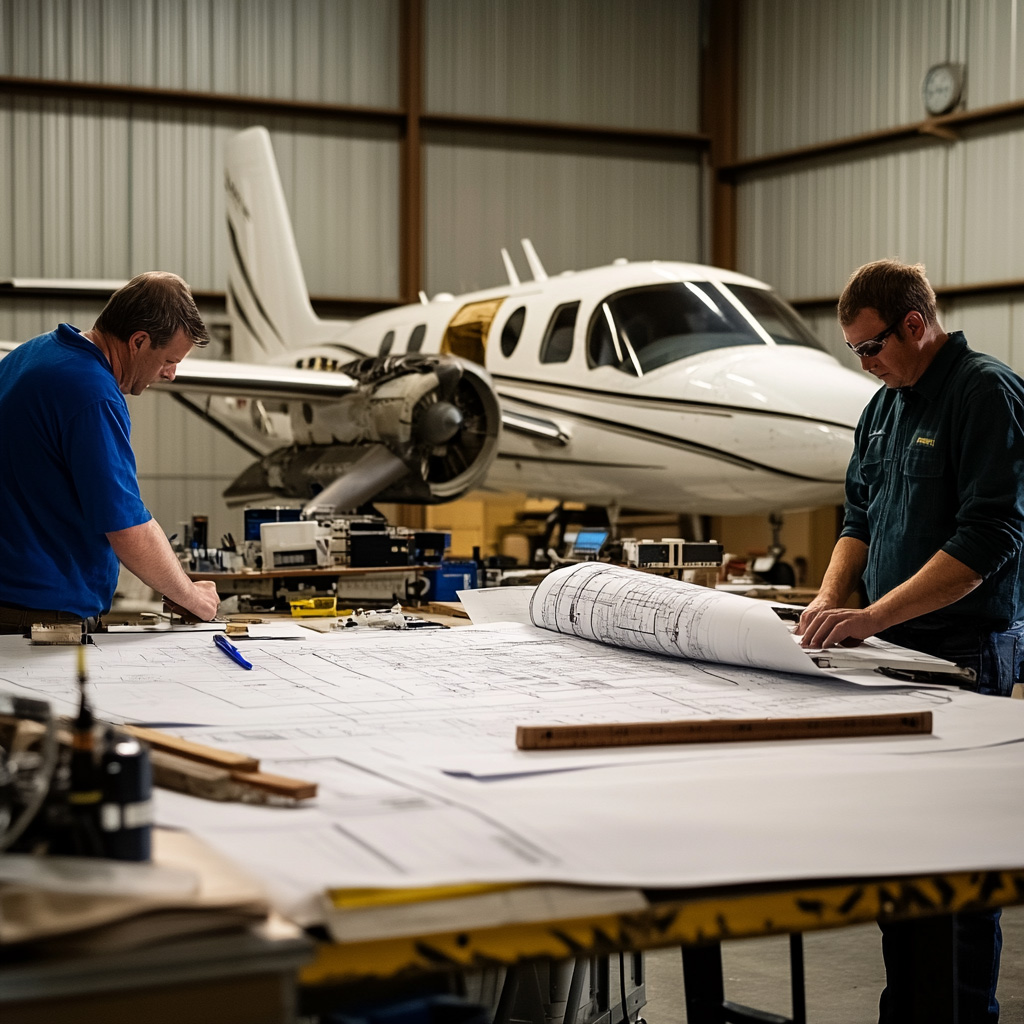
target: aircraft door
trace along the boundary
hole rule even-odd
[[[480,365],[485,365],[485,349],[490,328],[499,308],[504,301],[504,297],[495,299],[471,303],[461,307],[449,323],[441,343],[441,351]]]

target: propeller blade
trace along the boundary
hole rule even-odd
[[[316,510],[331,509],[337,511],[350,511],[371,500],[388,486],[409,473],[407,465],[381,444],[370,448],[355,464],[352,469],[337,478],[306,504],[303,509],[303,518],[312,518]]]

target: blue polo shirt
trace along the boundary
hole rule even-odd
[[[915,385],[899,389],[882,388],[871,398],[858,425],[846,483],[844,535],[862,540],[869,547],[864,582],[872,603],[912,576],[940,549],[962,562],[984,579],[975,590],[952,605],[912,620],[908,625],[937,628],[962,624],[1000,632],[1024,617],[1024,579],[1021,574],[1024,545],[1024,380],[1001,361],[970,349],[962,332],[953,332]]]
[[[118,560],[104,534],[146,523],[151,517],[140,496],[134,455],[129,442],[131,425],[127,405],[104,354],[72,326],[63,323],[55,330],[24,343],[0,361],[0,601],[35,609],[60,610],[87,618],[109,609],[118,578]]]

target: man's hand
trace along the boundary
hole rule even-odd
[[[195,601],[189,604],[189,609],[203,621],[209,621],[215,617],[219,606],[219,599],[215,583],[211,581],[194,581],[193,586]]]
[[[801,637],[801,646],[822,649],[838,645],[853,646],[879,631],[871,609],[854,609],[816,604],[812,602],[802,614],[794,632]]]
[[[197,581],[191,584],[192,589],[187,596],[192,599],[185,602],[174,602],[165,596],[164,600],[165,610],[187,617],[186,621],[209,621],[215,617],[219,604],[215,583],[211,581]]]

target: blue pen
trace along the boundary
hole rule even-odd
[[[250,662],[245,659],[236,646],[231,643],[225,635],[217,633],[213,637],[214,643],[226,654],[233,660],[245,669],[251,670],[253,666]]]

